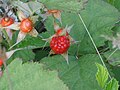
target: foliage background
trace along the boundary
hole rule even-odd
[[[120,32],[120,1],[118,0],[88,0],[88,2],[85,2],[85,0],[81,0],[80,2],[77,0],[38,0],[38,2],[42,2],[48,9],[58,9],[63,11],[61,17],[62,21],[62,25],[60,26],[64,27],[67,25],[74,25],[70,33],[70,34],[76,41],[80,41],[76,44],[72,45],[71,46],[69,50],[69,60],[70,64],[68,66],[65,60],[62,56],[58,55],[49,56],[49,52],[50,50],[49,45],[47,42],[46,46],[44,41],[41,39],[47,38],[54,34],[53,22],[54,18],[50,15],[42,24],[42,20],[43,19],[39,18],[37,23],[36,21],[35,27],[39,33],[38,37],[34,38],[28,35],[24,40],[13,48],[13,49],[20,48],[24,48],[24,50],[18,51],[6,62],[11,65],[9,66],[8,66],[10,74],[14,74],[12,80],[13,78],[13,84],[17,82],[20,86],[15,85],[13,88],[15,88],[15,90],[19,90],[19,87],[25,84],[30,88],[35,86],[37,90],[38,85],[44,83],[39,79],[43,77],[43,81],[52,79],[53,81],[46,83],[49,84],[54,81],[56,77],[57,82],[51,90],[58,90],[62,88],[62,90],[75,90],[102,90],[102,89],[98,84],[95,76],[97,71],[97,67],[96,67],[95,63],[99,63],[102,64],[100,59],[88,34],[85,29],[85,28],[82,23],[78,14],[79,12],[88,29],[91,36],[94,41],[96,46],[100,53],[111,76],[111,77],[115,77],[119,82],[120,80],[119,76],[120,72],[120,66],[119,68],[120,61],[120,57],[119,55],[120,51],[118,50],[109,58],[108,58],[115,49],[112,48],[112,41],[110,41],[103,37],[102,36],[116,37],[116,34]],[[5,86],[5,76],[3,76],[3,79],[0,79],[0,88],[4,88],[3,90],[8,90],[4,87],[7,87],[7,83]],[[18,32],[17,31],[14,35],[12,40],[13,44],[15,43]],[[20,8],[19,6],[25,7],[25,5],[19,3],[15,4],[13,0],[13,5],[14,5]],[[24,64],[22,65],[14,58],[21,58]],[[33,76],[38,74],[37,73],[43,73],[40,78],[39,76]],[[31,1],[25,0],[20,0],[27,3],[28,3]],[[24,81],[23,75],[24,75],[28,78]],[[40,67],[38,65],[33,63],[38,62],[40,63]],[[39,87],[38,88],[42,88],[47,87],[43,85]],[[30,77],[34,77],[33,82],[30,81],[33,80],[28,77]],[[36,8],[40,8],[41,7],[37,4]],[[49,87],[44,90],[50,90],[50,85]],[[50,71],[51,75],[46,75],[46,73],[49,73]],[[26,76],[29,72],[31,76]],[[32,8],[34,4],[30,4]],[[110,90],[118,90],[114,88]],[[41,65],[42,63],[43,65],[42,67]],[[46,70],[45,72],[44,74],[44,70]],[[45,47],[43,50],[44,45]],[[42,69],[40,69],[41,66]],[[28,89],[28,87],[25,88]],[[33,11],[34,13],[34,8]],[[17,78],[22,78],[20,79]],[[110,89],[105,89],[108,90]]]

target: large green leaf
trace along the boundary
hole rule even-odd
[[[84,22],[85,20],[85,24],[86,24],[89,31],[91,35],[97,46],[98,47],[102,46],[103,45],[104,45],[105,40],[106,42],[105,38],[102,38],[101,35],[111,35],[112,33],[111,29],[115,23],[118,19],[120,15],[120,14],[117,9],[101,0],[90,0],[86,8],[86,10],[81,12],[81,17],[82,15]],[[93,46],[90,41],[89,36],[85,34],[85,36],[81,43],[82,44],[84,45],[81,45],[81,49],[79,49],[83,52],[91,52],[95,49],[93,49],[92,50]],[[89,51],[89,46],[92,49],[90,50]]]
[[[120,73],[120,67],[113,67],[112,70],[113,74],[114,72],[114,76],[120,83],[120,75],[119,77]]]
[[[24,40],[17,44],[14,48],[21,48],[30,49],[37,48],[41,48],[45,46],[47,46],[49,45],[44,43],[46,42],[44,41],[39,37],[35,37],[27,36]]]
[[[118,82],[115,78],[113,78],[108,82],[107,83],[108,77],[108,72],[106,68],[100,64],[96,63],[98,64],[96,64],[98,69],[96,76],[96,80],[97,78],[98,83],[103,90],[118,90],[119,87]]]
[[[12,4],[13,5],[17,7],[21,10],[25,12],[30,15],[32,15],[36,12],[41,10],[39,9],[42,9],[44,7],[43,4],[40,3],[36,1],[30,1],[26,3],[24,3],[20,1],[13,1]]]
[[[43,50],[36,50],[35,53],[35,61],[38,61],[47,56],[48,56],[50,51],[48,50],[50,49],[43,49],[45,50],[41,49]]]
[[[118,82],[117,80],[113,78],[112,80],[111,78],[111,82],[110,80],[105,89],[106,90],[118,90],[119,87]]]
[[[11,84],[12,90],[68,90],[68,89],[64,83],[58,78],[58,75],[56,71],[52,71],[46,70],[43,69],[43,65],[36,63],[28,63],[22,64],[22,63],[19,59],[15,59],[17,60],[13,60],[15,61],[11,63],[8,67],[10,78],[10,82],[8,82],[7,74],[5,71],[2,78],[0,78],[0,90],[10,90],[9,88],[9,84]]]
[[[98,85],[96,80],[95,75],[97,71],[97,69],[95,63],[96,62],[100,63],[99,57],[95,54],[91,54],[83,56],[77,60],[75,57],[71,56],[69,58],[69,62],[70,64],[68,65],[63,57],[59,55],[50,57],[47,57],[41,60],[41,64],[42,63],[46,65],[46,68],[53,70],[57,70],[59,73],[59,77],[69,86],[70,90],[101,90]]]
[[[115,0],[114,5],[120,12],[120,6],[119,3],[120,5],[120,0]]]
[[[80,10],[84,9],[85,6],[88,0],[80,0],[82,1],[74,0],[38,0],[41,2],[46,5],[47,8],[50,9],[59,9],[65,11],[76,12],[80,12]]]
[[[97,79],[99,85],[103,88],[104,88],[107,82],[108,78],[108,72],[106,68],[101,65],[97,63],[96,65],[97,65],[98,70],[96,75],[96,79]]]
[[[106,43],[103,42],[108,41],[104,38],[100,36],[104,35],[110,35],[112,34],[112,30],[111,29],[115,23],[118,19],[120,15],[120,14],[116,8],[109,4],[101,0],[89,0],[87,5],[85,9],[86,10],[81,11],[81,13],[80,13],[91,35],[97,46],[98,47],[102,46]],[[80,45],[79,49],[77,48],[80,52],[81,53],[96,53],[92,43],[88,35],[83,26],[82,22],[80,20],[78,15],[73,13],[70,13],[62,12],[62,27],[65,27],[67,25],[74,25],[70,33],[70,34],[76,41],[80,41]],[[47,36],[49,37],[49,35],[54,33],[53,24],[53,19],[49,17],[46,21],[45,23],[46,29],[51,33]]]
[[[120,0],[103,0],[111,4],[117,8],[119,10],[120,10],[120,6],[119,3],[120,5]]]
[[[16,58],[21,58],[24,62],[32,60],[35,58],[35,54],[32,52],[33,51],[28,49],[28,51],[26,48],[25,50],[21,50],[14,53],[10,59],[9,58],[8,63],[12,61]]]

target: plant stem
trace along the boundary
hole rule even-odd
[[[85,28],[85,29],[89,36],[96,51],[99,56],[100,59],[103,65],[107,70],[108,71],[108,70],[105,64],[101,55],[100,54],[99,50],[98,50],[96,45],[88,29],[85,23],[80,14],[78,14],[79,17],[81,21]],[[110,73],[108,72],[109,76],[110,80],[111,78]]]
[[[9,45],[9,48],[11,46],[11,42],[9,37],[5,29],[2,30],[2,31]]]
[[[107,60],[111,58],[110,57],[120,48],[116,48],[108,57]]]
[[[9,90],[13,90],[12,87],[12,85],[9,72],[8,73],[8,69],[5,61],[3,63],[6,70],[7,77],[9,88]]]

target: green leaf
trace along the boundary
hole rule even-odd
[[[111,29],[118,19],[120,15],[120,14],[116,8],[105,2],[101,0],[89,0],[87,5],[84,11],[83,9],[80,13],[90,33],[92,37],[95,42],[96,46],[99,47],[105,45],[105,41],[108,41],[104,38],[100,36],[105,35],[112,35],[112,31]],[[79,53],[87,54],[90,53],[96,53],[96,52],[86,31],[81,21],[80,20],[78,15],[74,13],[70,13],[62,12],[62,27],[65,27],[67,25],[74,25],[70,33],[70,34],[75,40],[80,42],[80,48],[76,47],[77,50],[79,50]],[[53,18],[50,17],[46,20],[45,25],[45,26],[48,31],[49,35],[47,34],[48,37],[54,33],[53,23],[50,22],[53,22]],[[59,0],[55,0],[57,1]]]
[[[104,55],[109,63],[110,64],[114,66],[116,66],[120,64],[120,50],[115,51],[115,49],[113,49],[109,51],[104,53]],[[113,52],[114,52],[114,53],[113,54]]]
[[[48,56],[50,51],[45,49],[46,50],[38,50],[34,53],[36,53],[35,56],[35,60],[39,61],[40,60],[43,58]]]
[[[79,51],[79,49],[75,49],[80,47],[80,45],[78,44],[74,44],[70,46],[68,53],[71,55],[77,56]]]
[[[16,58],[21,58],[24,62],[32,60],[35,58],[35,54],[31,51],[33,50],[29,50],[25,49],[27,50],[21,50],[14,53],[12,57],[8,60],[8,62],[12,61]]]
[[[20,0],[23,2],[27,2],[29,0]]]
[[[68,90],[68,89],[64,83],[58,78],[58,75],[56,71],[52,71],[46,70],[43,69],[43,65],[36,63],[29,63],[21,64],[23,63],[19,60],[21,59],[15,59],[8,67],[10,78],[10,82],[7,82],[7,75],[6,70],[4,73],[2,77],[1,79],[0,77],[0,89],[3,90],[9,90],[9,84],[11,84],[12,89],[15,90]]]
[[[120,6],[119,3],[120,5],[120,0],[103,0],[105,1],[116,7],[119,11],[120,10]]]
[[[120,5],[120,0],[115,0],[114,5],[120,12],[120,6],[119,3]]]
[[[107,69],[100,64],[96,63],[96,65],[98,69],[96,76],[97,81],[101,88],[104,88],[107,82],[108,78],[108,73]]]
[[[119,87],[118,82],[117,80],[113,78],[113,79],[110,80],[105,89],[106,90],[118,90]]]
[[[112,67],[112,72],[114,73],[114,77],[120,82],[120,67]]]
[[[95,80],[95,75],[97,71],[95,64],[95,62],[101,63],[100,62],[100,61],[99,57],[95,54],[91,54],[83,56],[78,60],[74,57],[73,56],[69,56],[69,65],[68,65],[63,57],[59,55],[54,56],[50,57],[43,58],[41,61],[41,63],[45,64],[47,69],[53,70],[57,70],[59,72],[59,76],[64,82],[64,83],[68,85],[70,90],[101,90],[97,83],[96,78]]]
[[[86,8],[86,10],[82,11],[81,14],[82,17],[85,22],[85,24],[86,24],[89,31],[93,39],[94,40],[97,47],[103,46],[106,43],[103,43],[107,40],[104,38],[100,36],[103,35],[110,35],[112,34],[112,30],[111,29],[115,23],[118,19],[120,14],[117,9],[109,4],[104,2],[105,1],[99,0],[89,0],[88,4]],[[83,35],[85,36],[83,40],[81,42],[81,52],[85,53],[86,52],[91,52],[95,51],[92,44],[91,43],[91,42],[88,35],[87,34]]]
[[[14,48],[23,48],[28,49],[41,48],[45,46],[47,46],[49,45],[44,43],[46,42],[44,41],[39,37],[35,37],[27,36],[24,40],[17,44]]]
[[[85,5],[86,5],[88,0],[80,0],[82,1],[74,0],[38,0],[41,2],[46,5],[47,8],[50,9],[57,9],[69,12],[69,11],[72,12],[76,13],[80,12],[80,10],[84,9]]]
[[[30,15],[32,15],[36,12],[41,10],[39,9],[42,9],[44,7],[43,4],[36,1],[30,1],[26,3],[24,3],[20,1],[13,1],[12,4],[13,5],[17,7],[21,10],[25,12]]]

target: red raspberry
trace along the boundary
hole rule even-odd
[[[0,57],[0,66],[4,65],[3,64],[3,61]]]
[[[70,41],[68,37],[66,36],[54,36],[50,42],[50,48],[52,49],[55,54],[62,54],[66,52],[70,46]]]

